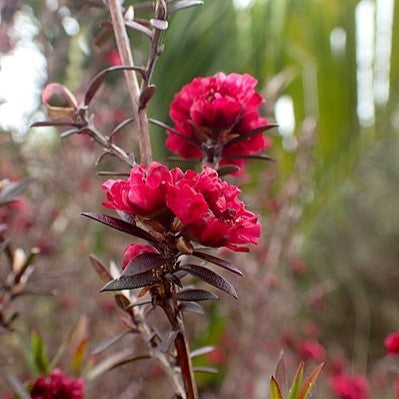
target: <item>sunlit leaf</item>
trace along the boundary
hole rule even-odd
[[[304,382],[298,397],[298,399],[304,399],[308,398],[308,397],[318,378],[324,366],[324,362],[318,366]]]
[[[279,385],[274,376],[272,376],[270,382],[270,391],[271,399],[283,399]]]

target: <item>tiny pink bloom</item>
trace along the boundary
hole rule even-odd
[[[241,166],[245,164],[246,159],[239,159],[223,160],[227,157],[247,155],[258,153],[271,146],[271,141],[267,139],[260,133],[224,148],[225,144],[233,138],[243,135],[268,124],[267,120],[259,116],[258,107],[265,101],[254,89],[258,82],[252,75],[232,73],[228,75],[219,72],[216,76],[195,78],[191,83],[186,85],[176,95],[170,107],[170,116],[175,124],[175,129],[197,145],[193,144],[170,131],[167,131],[168,137],[166,144],[171,151],[186,159],[190,158],[199,159],[204,156],[210,160],[215,156],[222,164],[231,163]]]
[[[105,58],[107,63],[111,66],[118,66],[122,65],[122,61],[118,51],[117,49],[113,49],[106,53]]]
[[[386,337],[384,341],[385,346],[387,351],[389,355],[394,355],[399,353],[399,332],[393,332]]]
[[[332,390],[336,397],[344,399],[368,399],[369,395],[369,386],[368,382],[364,376],[357,374],[352,375],[344,373],[335,375],[330,378],[330,386]]]
[[[83,393],[84,383],[82,379],[73,379],[66,376],[63,372],[58,369],[54,369],[47,377],[39,377],[34,384],[31,391],[31,399],[83,399],[84,397]]]
[[[128,264],[134,259],[138,256],[145,253],[156,253],[156,252],[155,248],[150,245],[146,244],[130,244],[125,250],[122,257],[122,269],[125,269]]]
[[[323,360],[325,357],[325,351],[324,349],[317,340],[313,339],[308,339],[299,344],[298,351],[301,357],[305,360],[309,359],[313,359],[319,361]]]

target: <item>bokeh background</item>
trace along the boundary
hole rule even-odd
[[[298,348],[308,339],[316,340],[324,347],[327,368],[313,397],[333,398],[327,379],[335,363],[345,364],[350,371],[366,375],[372,387],[372,398],[393,398],[394,361],[385,356],[384,337],[399,327],[399,50],[394,41],[399,35],[399,6],[394,0],[206,0],[204,6],[173,15],[164,39],[165,49],[157,65],[154,80],[158,87],[149,112],[150,116],[168,122],[168,106],[176,93],[196,76],[209,76],[219,71],[249,73],[259,79],[258,89],[266,100],[263,113],[280,127],[274,133],[272,153],[276,163],[250,162],[248,173],[234,181],[242,185],[246,202],[263,217],[264,231],[262,242],[249,256],[230,255],[246,272],[246,279],[234,281],[240,297],[238,302],[225,297],[223,302],[209,307],[206,318],[187,317],[193,346],[217,344],[221,350],[197,361],[202,365],[216,365],[221,371],[218,376],[198,375],[203,398],[268,398],[268,380],[284,348],[290,377],[304,353]],[[38,245],[41,251],[32,285],[35,292],[51,291],[52,296],[37,296],[17,302],[21,317],[19,327],[27,337],[33,329],[42,335],[52,356],[78,324],[85,341],[81,364],[72,364],[79,340],[72,341],[60,364],[73,375],[85,375],[116,348],[98,356],[90,354],[103,340],[121,331],[123,326],[111,295],[97,293],[101,284],[90,268],[87,254],[92,253],[119,264],[122,251],[129,243],[127,238],[81,219],[80,211],[100,211],[103,195],[99,187],[104,178],[95,174],[99,170],[121,170],[123,166],[112,160],[93,166],[100,151],[87,137],[75,137],[61,142],[60,132],[52,128],[29,128],[31,122],[47,118],[39,96],[46,82],[60,82],[79,96],[97,71],[118,62],[113,41],[100,27],[107,13],[88,1],[60,0],[0,1],[0,178],[35,178],[21,208],[0,216],[8,220],[16,245],[26,249]],[[164,398],[170,388],[157,367],[146,362],[119,368],[87,381],[88,398]],[[122,75],[112,74],[93,105],[97,127],[106,132],[130,114],[129,101]],[[19,335],[6,335],[0,349],[0,361],[23,379],[31,378]],[[151,131],[155,156],[159,161],[167,157],[164,131],[155,127]],[[138,65],[145,59],[149,43],[131,31],[135,60]],[[135,139],[128,128],[120,138],[121,145],[137,152]],[[139,339],[118,342],[119,349],[128,345],[144,351]],[[137,15],[146,15],[138,1],[125,0],[124,5],[137,4]],[[309,368],[319,362],[310,355]],[[7,390],[0,382],[0,393]]]

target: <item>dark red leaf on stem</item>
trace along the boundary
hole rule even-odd
[[[199,278],[209,284],[231,295],[237,299],[238,297],[235,288],[223,277],[213,271],[201,266],[197,265],[188,264],[180,267],[181,269]]]
[[[87,212],[83,212],[82,215],[89,218],[97,221],[108,226],[117,230],[153,243],[156,243],[156,240],[150,234],[136,226],[117,218],[103,214]]]
[[[214,264],[226,269],[243,277],[243,273],[235,266],[230,262],[220,258],[204,253],[196,251],[194,251],[191,255],[196,256],[194,257],[200,258]]]
[[[159,254],[155,253],[144,253],[139,255],[130,262],[123,271],[122,276],[133,276],[151,271],[151,270],[158,269],[162,266],[166,264],[167,261]]]
[[[179,311],[192,313],[196,314],[203,315],[205,314],[204,310],[202,307],[202,306],[195,302],[186,302],[179,304],[178,309]]]
[[[262,126],[244,134],[241,134],[240,136],[233,139],[226,143],[224,147],[226,148],[232,145],[233,144],[249,139],[254,136],[261,133],[279,126],[276,124],[267,124],[269,125]]]
[[[112,291],[129,290],[151,285],[159,281],[155,277],[150,274],[143,273],[145,274],[141,274],[133,276],[122,276],[110,282],[103,287],[99,292]]]
[[[211,300],[218,300],[219,298],[214,294],[206,290],[198,289],[188,289],[180,292],[176,294],[173,298],[180,301],[186,301],[193,302]]]

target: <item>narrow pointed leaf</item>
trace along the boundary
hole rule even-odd
[[[274,376],[279,383],[279,385],[283,395],[286,396],[288,389],[288,381],[285,364],[284,353],[283,351],[282,351],[278,362],[276,368]]]
[[[108,226],[125,233],[151,242],[156,243],[156,240],[150,234],[138,227],[122,220],[114,217],[103,214],[87,212],[83,212],[82,215],[89,218],[97,221]]]
[[[179,303],[178,310],[182,312],[187,312],[195,314],[204,315],[205,313],[203,308],[202,307],[202,306],[195,302],[184,302],[180,304]]]
[[[124,128],[135,120],[134,118],[129,118],[123,121],[115,127],[112,131],[110,135],[110,139],[111,138],[118,133]]]
[[[181,266],[181,269],[199,278],[205,282],[231,295],[237,299],[238,297],[235,289],[230,282],[229,282],[223,277],[213,271],[201,266],[197,265],[188,264]]]
[[[233,144],[243,141],[247,140],[261,133],[276,127],[279,125],[275,124],[269,124],[255,129],[245,134],[240,135],[240,136],[233,139],[225,144],[225,148],[230,146]]]
[[[22,181],[9,183],[1,190],[0,195],[0,205],[3,204],[7,203],[11,201],[17,196],[21,194],[26,190],[28,186],[32,181],[32,179],[27,179]]]
[[[142,360],[152,359],[151,358],[149,355],[143,355],[141,356],[137,356],[122,360],[119,362],[113,365],[109,370],[112,370],[121,366],[135,362]]]
[[[270,393],[271,399],[283,399],[279,385],[275,378],[272,376],[270,383]]]
[[[200,149],[201,149],[201,145],[196,141],[184,135],[175,129],[160,121],[150,118],[149,117],[148,121],[153,124],[171,132],[172,133],[178,136],[192,145]]]
[[[178,331],[170,331],[166,333],[162,339],[160,346],[160,351],[163,353],[167,353],[174,342],[178,334]]]
[[[224,159],[228,160],[237,159],[253,159],[269,161],[275,162],[275,159],[267,155],[262,154],[259,154],[255,155],[237,155],[225,157]]]
[[[73,128],[75,129],[70,129],[65,131],[61,133],[60,137],[63,139],[67,138],[75,134],[77,134],[81,132],[80,129],[79,129]],[[87,131],[86,129],[85,131]]]
[[[112,276],[111,275],[102,263],[95,255],[91,254],[89,257],[94,270],[101,280],[105,283],[106,283],[112,280]]]
[[[97,92],[104,80],[108,73],[116,71],[121,71],[132,70],[143,74],[144,72],[143,68],[138,67],[134,66],[114,66],[116,67],[111,67],[103,70],[98,73],[92,80],[89,85],[89,87],[85,95],[84,104],[87,105],[91,102],[94,96]]]
[[[96,356],[102,353],[111,347],[118,342],[123,338],[131,332],[127,330],[123,332],[106,340],[99,345],[94,349],[91,353],[92,356]]]
[[[110,291],[114,291],[127,290],[139,288],[146,286],[151,285],[157,282],[158,280],[150,274],[144,274],[146,273],[132,276],[122,276],[117,279],[110,282],[103,287],[100,292]]]
[[[223,165],[225,166],[221,166],[217,171],[217,172],[220,177],[234,173],[240,170],[240,169],[238,166],[234,165]]]
[[[196,372],[206,373],[211,374],[219,374],[219,371],[215,368],[203,366],[196,366],[198,367],[193,367],[193,371]]]
[[[122,276],[133,276],[151,271],[152,270],[158,269],[162,266],[166,264],[167,261],[159,254],[153,253],[144,253],[139,255],[130,262],[123,271]]]
[[[141,306],[153,303],[151,299],[147,299],[149,300],[144,300],[131,303],[126,307],[125,306],[125,310],[128,309],[135,307]]]
[[[180,280],[176,275],[170,273],[166,273],[164,277],[170,282],[175,284],[181,288],[183,288],[183,286]]]
[[[200,289],[189,289],[181,291],[174,296],[174,299],[181,301],[195,301],[193,302],[199,301],[214,300],[218,300],[219,298],[214,294],[208,291]]]
[[[199,348],[190,352],[190,357],[193,358],[201,356],[214,352],[217,348],[214,346],[205,346],[200,348]]]
[[[77,128],[83,127],[81,125],[76,123],[65,121],[57,121],[53,120],[55,121],[38,121],[31,124],[30,127],[50,127],[57,126],[64,127],[73,126]]]
[[[145,109],[148,103],[154,95],[156,91],[157,87],[154,85],[148,85],[150,86],[146,87],[140,95],[139,100],[139,109]]]
[[[299,394],[298,399],[304,399],[308,398],[308,397],[318,378],[324,366],[324,363],[321,363],[311,374],[305,381],[303,385]]]
[[[126,296],[121,294],[118,294],[114,296],[115,301],[118,307],[123,310],[126,311],[130,305],[130,301],[129,300]]]
[[[304,363],[302,362],[301,361],[297,370],[292,384],[290,389],[289,394],[287,399],[298,399],[298,396],[302,385],[304,369]]]
[[[203,1],[201,0],[183,0],[172,6],[168,7],[168,15],[172,15],[172,14],[184,9],[185,9],[201,5],[203,5]]]
[[[230,262],[212,255],[196,251],[194,251],[191,255],[197,257],[221,267],[226,269],[243,277],[243,273],[235,266]]]
[[[143,25],[135,21],[125,21],[125,25],[130,28],[131,28],[137,32],[143,34],[152,40],[153,36],[153,35],[152,31]]]

